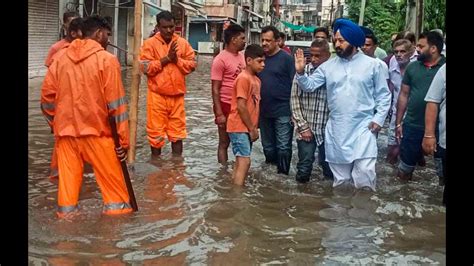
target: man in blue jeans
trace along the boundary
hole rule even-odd
[[[277,164],[278,172],[288,175],[290,167],[292,152],[292,146],[293,126],[291,122],[290,97],[291,93],[292,82],[295,72],[295,67],[294,58],[278,46],[279,32],[274,26],[267,26],[261,29],[262,46],[265,53],[265,69],[257,75],[261,81],[261,91],[260,114],[259,124],[261,135],[261,139],[265,157],[267,163]]]
[[[296,181],[302,183],[309,182],[315,158],[315,151],[318,147],[318,155],[319,163],[322,168],[325,179],[333,179],[333,175],[330,169],[328,162],[325,161],[324,136],[325,127],[329,117],[329,112],[327,100],[327,91],[325,87],[318,90],[312,93],[302,92],[295,79],[291,94],[291,109],[297,135],[298,160],[297,167]],[[311,62],[305,66],[305,74],[309,76],[323,63],[330,58],[330,51],[329,44],[326,39],[318,38],[313,41],[310,48]]]
[[[426,103],[424,100],[434,76],[445,62],[445,57],[441,55],[443,44],[443,38],[439,33],[434,32],[421,33],[417,44],[418,54],[418,61],[412,62],[407,66],[402,82],[400,93],[398,98],[396,120],[396,138],[400,143],[400,160],[397,177],[403,181],[407,181],[411,179],[417,163],[423,155],[422,146],[425,131],[425,113]]]

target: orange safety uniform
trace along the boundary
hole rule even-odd
[[[53,60],[53,57],[56,53],[64,48],[68,47],[71,44],[65,39],[61,39],[61,40],[52,45],[50,48],[44,63],[46,67],[48,67],[52,64]]]
[[[129,144],[129,135],[127,107],[119,63],[116,57],[108,52],[96,41],[89,39],[81,40],[76,38],[60,57],[54,60],[49,68],[42,86],[41,99],[41,108],[56,137],[56,143],[59,175],[58,204],[58,216],[61,217],[77,208],[78,199],[82,181],[84,160],[92,165],[104,202],[104,213],[111,214],[128,213],[132,211],[129,201],[129,197],[120,164],[115,152],[108,116],[114,117],[117,124],[117,129],[121,145],[126,149]]]
[[[184,95],[186,91],[185,76],[190,73],[196,68],[195,55],[194,51],[190,44],[183,38],[174,33],[170,43],[168,45],[164,40],[159,32],[152,37],[144,41],[141,51],[140,58],[141,62],[140,67],[142,72],[147,75],[148,79],[147,110],[147,137],[152,147],[157,148],[164,146],[166,136],[172,142],[185,139],[187,135],[186,131],[186,127],[184,103]],[[169,63],[163,67],[160,60],[167,56],[172,42],[177,41],[177,63]]]
[[[66,42],[60,45],[56,45],[65,39],[63,39],[52,46],[49,53],[48,54],[48,59],[45,61],[48,62],[47,67],[51,65],[53,61],[62,56],[66,50],[65,48],[69,47],[70,43]],[[58,170],[57,153],[56,148],[56,144],[54,144],[53,151],[51,156],[50,171],[50,179],[59,177]]]

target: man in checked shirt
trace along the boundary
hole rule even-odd
[[[297,168],[296,181],[302,183],[309,182],[315,158],[315,151],[318,147],[318,158],[319,164],[322,168],[325,179],[333,179],[333,174],[328,164],[325,160],[324,135],[325,128],[329,115],[329,111],[327,101],[327,95],[325,86],[313,93],[302,92],[295,80],[291,92],[291,109],[297,137],[298,159]],[[329,59],[331,54],[327,40],[323,39],[315,39],[312,43],[310,48],[311,62],[305,66],[305,73],[309,75],[313,73],[317,67]]]

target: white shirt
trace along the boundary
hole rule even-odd
[[[302,91],[313,92],[326,83],[329,117],[325,132],[325,138],[326,160],[331,163],[348,164],[359,158],[377,158],[377,146],[375,134],[370,131],[368,127],[372,121],[382,126],[390,108],[391,96],[387,83],[387,78],[381,65],[376,59],[367,56],[358,51],[351,59],[344,59],[337,56],[320,65],[311,76],[296,74],[297,81]]]

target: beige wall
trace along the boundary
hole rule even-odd
[[[204,6],[203,8],[204,10],[207,14],[209,16],[228,17],[235,18],[237,17],[237,6],[233,4],[226,4],[223,6]]]

